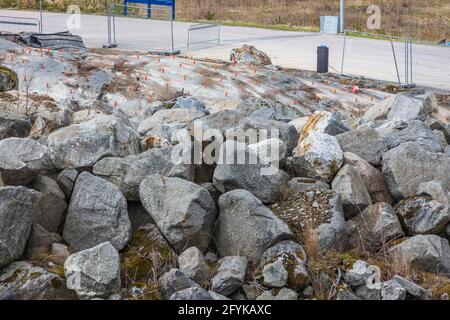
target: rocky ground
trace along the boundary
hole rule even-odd
[[[309,299],[368,300],[447,299],[450,292],[450,102],[448,94],[420,89],[398,93],[393,85],[381,82],[278,68],[270,64],[270,58],[252,48],[233,51],[230,62],[159,56],[135,52],[92,51],[31,49],[0,39],[0,299],[59,299],[286,300]],[[256,142],[212,139],[198,134],[198,122],[202,134],[212,129],[220,134],[248,130],[276,130],[278,136],[268,136]],[[191,150],[200,145],[203,152],[212,141],[218,148],[214,163],[180,162],[174,155],[192,156]],[[231,164],[217,160],[236,152],[257,159],[256,163]],[[273,159],[279,158],[280,167],[270,166]],[[270,176],[260,173],[270,168]]]

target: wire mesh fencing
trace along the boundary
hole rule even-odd
[[[343,40],[343,49],[341,61],[341,74],[362,75],[369,78],[378,79],[398,83],[399,86],[408,87],[416,85],[433,87],[445,89],[450,89],[450,46],[420,43],[407,37],[398,37],[386,35],[379,35],[346,30]]]
[[[206,24],[198,24],[190,25],[188,31],[187,49],[188,51],[197,49],[201,49],[218,45],[220,45],[220,24],[216,23],[210,23]]]
[[[24,32],[32,32],[41,33],[42,29],[41,18],[35,18],[25,17],[21,16],[15,12],[12,12],[7,15],[0,16],[0,33],[15,33],[13,34]]]
[[[132,34],[136,28],[146,30],[146,34],[140,39],[141,45],[145,46],[150,52],[168,54],[172,54],[176,52],[174,41],[173,12],[171,7],[163,6],[157,6],[153,5],[150,7],[139,5],[123,5],[112,3],[107,9],[108,39],[108,47],[123,47],[132,46],[132,43],[128,43],[130,34]]]

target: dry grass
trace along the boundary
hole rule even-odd
[[[339,1],[321,0],[177,0],[176,14],[178,19],[192,21],[217,20],[228,23],[256,26],[274,26],[282,29],[303,28],[307,27],[317,29],[319,25],[319,15],[339,15]],[[347,28],[362,31],[367,31],[366,22],[369,16],[367,9],[370,4],[380,5],[382,29],[376,33],[398,35],[409,35],[418,39],[434,41],[450,37],[450,2],[446,0],[346,0],[346,11]],[[83,12],[103,12],[105,0],[47,0],[46,9],[50,10],[63,11],[70,4],[80,5]],[[38,1],[30,0],[1,0],[1,7],[31,8],[36,9]]]
[[[319,27],[319,15],[339,15],[339,1],[321,0],[178,0],[177,5],[178,18],[192,20],[212,20],[229,21],[267,25],[281,25],[299,27]],[[369,5],[374,4],[380,6],[382,13],[382,29],[377,32],[382,34],[411,35],[419,39],[434,40],[439,40],[450,36],[450,3],[445,0],[347,0],[346,9],[347,28],[363,31],[367,31],[366,23],[369,16],[366,11]]]

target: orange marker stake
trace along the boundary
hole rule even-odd
[[[186,81],[187,79],[187,75],[184,75],[184,76],[183,80]]]
[[[228,97],[228,92],[225,92],[225,97]]]

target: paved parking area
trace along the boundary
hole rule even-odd
[[[264,51],[271,57],[274,64],[282,67],[315,70],[316,66],[316,51],[318,45],[327,45],[330,49],[330,72],[340,72],[341,68],[343,41],[343,35],[324,35],[316,33],[306,33],[241,27],[221,26],[221,45],[209,48],[197,49],[187,53],[195,57],[204,57],[222,59],[228,59],[231,48],[246,44],[253,44],[259,49]],[[391,81],[398,81],[390,42],[387,41],[348,37],[346,47],[346,54],[344,64],[344,73],[363,76],[376,79]],[[125,18],[117,18],[116,26],[117,40],[120,50],[146,50],[153,48],[168,46],[170,37],[170,28],[168,22],[158,22],[141,19]],[[414,76],[413,80],[416,84],[450,90],[450,48],[425,45],[414,45],[414,58],[413,62]],[[81,15],[81,29],[71,31],[82,36],[87,46],[93,48],[98,48],[107,42],[107,26],[106,17],[93,15]],[[44,32],[50,33],[67,30],[67,23],[68,15],[55,13],[44,13]],[[187,45],[187,33],[190,23],[174,22],[174,39],[175,47],[186,53]],[[394,43],[401,79],[404,79],[404,45],[400,43]],[[30,17],[36,17],[39,13],[18,11],[0,10],[0,15],[16,15]]]

